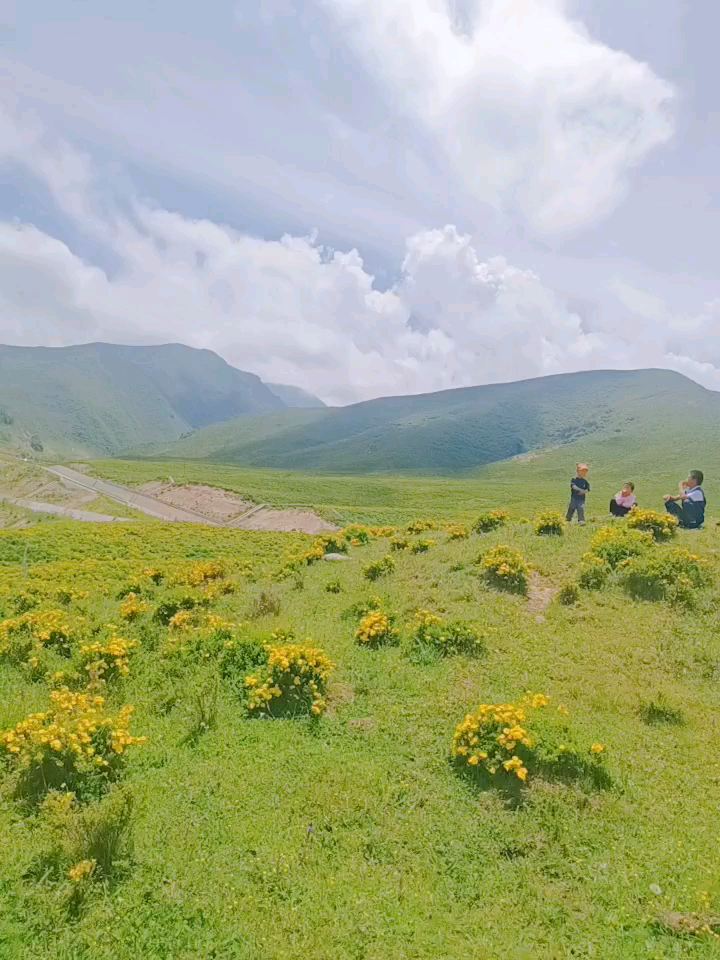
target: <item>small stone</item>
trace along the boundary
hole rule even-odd
[[[654,883],[649,886],[650,892],[657,896],[661,896],[663,892],[661,887],[658,884]]]
[[[337,553],[328,553],[323,556],[323,560],[328,561],[347,561],[351,558],[343,554]]]

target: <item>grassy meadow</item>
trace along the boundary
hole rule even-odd
[[[716,525],[655,544],[647,534],[602,534],[600,521],[539,537],[532,522],[536,506],[563,505],[565,481],[537,460],[513,465],[517,479],[503,488],[511,519],[485,534],[457,527],[498,502],[493,482],[317,478],[172,464],[175,480],[207,480],[279,505],[305,503],[399,529],[353,530],[331,545],[297,534],[257,533],[145,522],[99,527],[57,521],[0,533],[0,956],[9,960],[195,960],[275,960],[308,955],[318,960],[594,958],[621,960],[720,957],[720,879],[717,872],[720,696],[719,570]],[[481,704],[519,704],[529,692],[550,698],[544,708],[526,708],[527,743],[513,746],[528,775],[450,754],[455,728]],[[318,648],[335,665],[329,676],[302,672],[266,710],[253,708],[255,692],[283,684],[296,646]],[[95,470],[122,482],[156,478],[168,465],[107,462]],[[387,634],[365,643],[356,633],[377,621]],[[519,552],[507,562],[488,566],[499,545]],[[16,725],[36,713],[32,745]],[[323,551],[346,548],[348,561],[322,561]],[[439,518],[431,529],[406,528],[414,518]],[[271,675],[266,645],[282,651]],[[524,581],[514,593],[504,565]],[[300,700],[310,674],[320,684]]]

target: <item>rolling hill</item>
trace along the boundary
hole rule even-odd
[[[235,420],[203,430],[171,444],[157,445],[141,451],[146,458],[196,459],[258,467],[336,473],[411,472],[445,474],[462,472],[535,451],[572,444],[578,447],[621,439],[632,449],[662,437],[665,444],[681,444],[690,432],[704,444],[720,437],[720,394],[709,391],[679,374],[663,370],[596,371],[547,377],[511,383],[464,388],[416,396],[381,398],[346,407],[291,411]]]
[[[211,351],[194,349],[178,344],[155,346],[125,346],[96,343],[60,348],[0,346],[0,444],[47,453],[80,456],[114,453],[133,444],[173,440],[192,430],[232,418],[284,409],[287,404],[255,375],[235,369]]]

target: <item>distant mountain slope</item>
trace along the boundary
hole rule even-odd
[[[308,408],[323,408],[327,406],[321,399],[310,393],[298,387],[282,384],[268,383],[266,384],[273,393],[282,400],[286,407],[303,409]]]
[[[125,346],[98,343],[59,348],[0,346],[0,442],[25,448],[79,456],[115,452],[131,445],[175,439],[188,431],[242,415],[257,414],[285,408],[283,403],[257,376],[233,368],[211,351],[194,349],[177,344],[157,346]]]
[[[708,437],[717,435],[720,418],[720,394],[708,391],[683,376],[664,370],[598,371],[547,377],[511,383],[458,389],[417,396],[383,398],[341,408],[297,412],[227,422],[160,449],[147,452],[147,456],[213,460],[244,465],[334,473],[403,472],[449,473],[467,470],[548,447],[622,435],[643,443],[655,436],[680,438],[690,430],[707,432]]]

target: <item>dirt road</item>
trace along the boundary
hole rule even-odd
[[[44,468],[50,473],[81,488],[93,491],[125,505],[138,510],[149,516],[169,522],[182,522],[218,526],[225,525],[198,513],[167,504],[146,494],[137,492],[125,487],[89,476],[71,468],[62,466]]]

